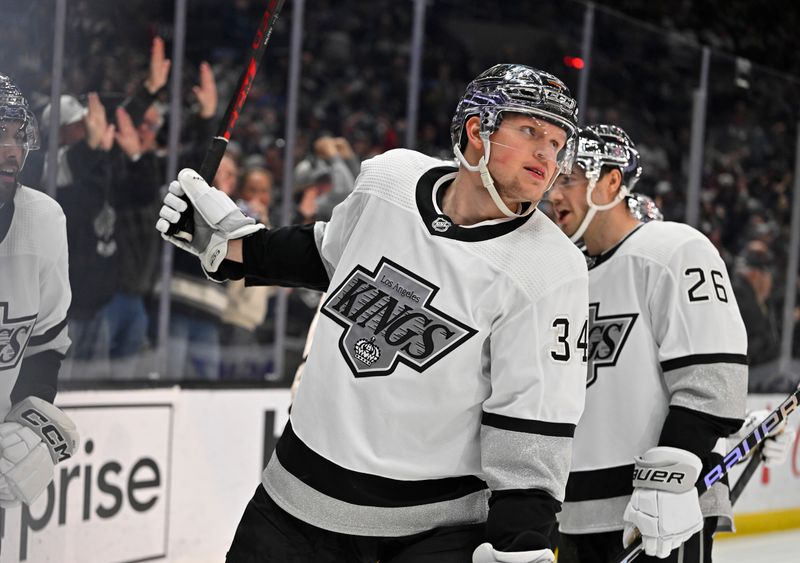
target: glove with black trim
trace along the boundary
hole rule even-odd
[[[22,501],[28,506],[37,499],[52,481],[55,464],[72,456],[79,446],[79,435],[74,423],[64,412],[53,405],[37,397],[30,396],[15,405],[0,425],[0,507],[7,508],[18,506]]]

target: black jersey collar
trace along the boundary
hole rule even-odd
[[[7,202],[4,206],[0,208],[0,243],[3,242],[10,228],[14,213],[14,201],[12,197],[11,201]]]
[[[607,251],[597,256],[591,256],[586,253],[587,265],[589,270],[593,269],[611,258],[622,245],[626,241],[644,225],[644,223],[640,223],[613,247]]]
[[[441,186],[434,195],[434,186],[443,176],[457,172],[457,167],[444,166],[434,168],[426,172],[418,181],[416,192],[416,202],[422,220],[431,235],[469,242],[475,242],[495,238],[510,233],[526,222],[533,214],[487,225],[472,227],[464,227],[457,225],[446,215],[438,211],[437,207],[441,208],[441,202],[447,186]],[[436,205],[434,203],[434,196],[437,200]]]

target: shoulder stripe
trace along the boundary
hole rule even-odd
[[[571,472],[566,487],[565,502],[577,502],[618,497],[632,494],[633,488],[632,480],[634,464],[593,470]]]
[[[717,353],[719,354],[696,354],[673,359],[661,362],[661,369],[665,372],[689,366],[718,363],[728,363],[748,365],[748,357],[744,354]]]
[[[533,434],[539,434],[547,436],[573,438],[575,430],[575,425],[567,423],[557,423],[534,420],[516,418],[492,413],[483,412],[481,424],[504,430]]]
[[[356,505],[378,507],[407,507],[457,499],[487,488],[486,483],[474,475],[412,481],[400,480],[355,471],[342,467],[318,454],[306,445],[293,431],[290,420],[276,446],[276,454],[281,465],[295,477],[314,489],[327,496]]]
[[[62,321],[52,327],[42,334],[30,337],[29,346],[41,346],[55,339],[67,325],[67,318],[65,317]]]

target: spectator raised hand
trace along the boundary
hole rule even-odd
[[[107,123],[105,108],[96,92],[90,92],[88,95],[88,110],[85,118],[85,122],[87,130],[87,143],[91,149],[98,150],[109,151],[113,145],[115,133],[115,125]]]
[[[215,115],[218,102],[218,97],[215,79],[210,65],[206,62],[201,62],[199,69],[199,85],[195,85],[192,89],[198,101],[200,107],[199,112],[200,117],[204,119],[210,119]]]
[[[157,36],[152,40],[151,52],[148,76],[144,84],[150,94],[155,94],[165,86],[168,80],[171,64],[171,60],[165,57],[165,47],[163,39]]]

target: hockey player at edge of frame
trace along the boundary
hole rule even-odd
[[[35,502],[52,480],[55,464],[68,458],[77,450],[79,439],[75,425],[65,413],[52,404],[56,394],[59,369],[70,343],[67,333],[67,312],[71,298],[69,282],[65,217],[59,205],[49,196],[20,184],[18,179],[28,152],[39,148],[37,123],[25,97],[8,76],[0,74],[0,374],[0,506],[4,509]]]
[[[641,532],[645,552],[640,561],[711,562],[711,541],[719,519],[721,527],[731,528],[732,518],[727,484],[719,483],[699,499],[694,484],[725,453],[724,438],[743,427],[747,384],[746,335],[722,259],[708,239],[688,225],[660,221],[660,212],[646,201],[630,207],[631,192],[642,171],[634,144],[622,129],[613,125],[593,125],[580,131],[575,167],[557,180],[549,196],[558,225],[576,243],[582,240],[590,269],[590,308],[584,343],[588,361],[586,407],[575,434],[572,465],[560,522],[559,562],[610,561]],[[786,448],[786,438],[774,441],[767,459],[778,463]]]
[[[576,101],[557,77],[523,65],[501,64],[486,70],[468,85],[452,119],[451,136],[459,165],[400,148],[365,161],[352,194],[334,210],[330,222],[268,230],[243,216],[234,203],[190,170],[182,170],[164,201],[157,227],[163,234],[187,207],[179,196],[186,193],[194,207],[195,233],[191,244],[167,237],[170,242],[199,256],[208,276],[218,279],[245,277],[248,283],[300,286],[327,291],[300,387],[286,428],[237,529],[227,561],[413,563],[540,563],[554,561],[550,541],[567,479],[573,431],[583,409],[585,365],[575,351],[576,338],[553,329],[584,325],[588,308],[588,273],[581,253],[535,205],[560,172],[571,170],[576,133]]]

